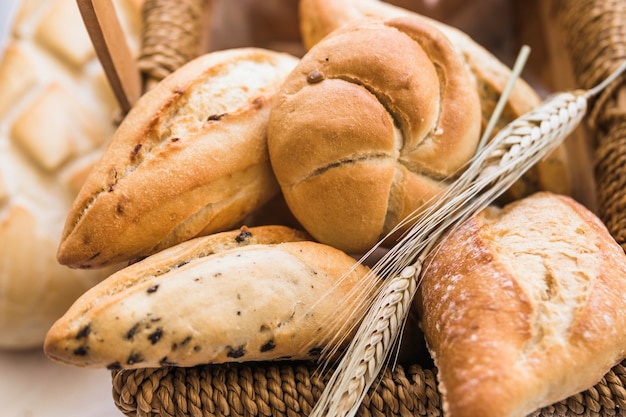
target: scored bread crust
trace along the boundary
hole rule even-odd
[[[124,119],[104,154],[91,173],[69,212],[58,250],[58,259],[62,264],[82,268],[93,268],[126,261],[155,252],[193,237],[231,228],[279,192],[269,163],[266,141],[267,120],[274,96],[284,78],[297,62],[296,58],[289,55],[256,48],[241,48],[210,53],[195,59],[180,68],[144,95]]]
[[[626,256],[597,217],[571,198],[543,192],[515,202],[502,209],[489,208],[453,230],[427,260],[415,305],[420,312],[422,325],[428,346],[437,367],[445,415],[451,417],[475,416],[496,417],[525,416],[535,410],[566,398],[591,387],[626,356]]]
[[[82,367],[121,369],[167,366],[192,366],[209,363],[267,360],[299,360],[316,358],[336,336],[337,328],[330,323],[343,311],[347,326],[357,319],[356,314],[348,314],[366,301],[367,291],[350,292],[358,285],[365,285],[369,269],[337,249],[308,240],[308,235],[282,226],[261,226],[200,237],[174,246],[121,270],[84,294],[49,331],[44,348],[47,355],[55,361]]]
[[[476,150],[480,129],[480,105],[476,85],[462,59],[442,33],[432,26],[410,18],[399,18],[386,21],[364,19],[339,29],[311,48],[286,80],[270,115],[268,141],[271,163],[288,205],[301,224],[318,240],[352,253],[362,253],[370,248],[402,220],[443,188],[445,182],[457,175]]]
[[[308,50],[335,30],[346,24],[368,17],[373,18],[390,19],[409,16],[434,26],[442,32],[460,52],[475,77],[480,95],[482,114],[482,126],[485,128],[501,95],[505,90],[513,72],[490,52],[461,30],[444,23],[412,11],[378,0],[302,0],[299,4],[300,25],[303,42]],[[572,174],[565,145],[561,145],[545,158],[525,173],[505,194],[501,201],[512,201],[539,191],[549,191],[560,194],[571,195],[575,186],[572,182]],[[519,77],[515,82],[493,132],[495,134],[508,123],[528,112],[540,104],[541,99],[531,86]]]

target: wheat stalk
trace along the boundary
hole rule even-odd
[[[480,149],[464,173],[426,210],[409,217],[403,223],[409,222],[414,224],[409,231],[372,269],[370,273],[390,277],[383,284],[355,336],[333,374],[310,416],[317,417],[324,415],[336,417],[355,415],[360,404],[389,358],[391,350],[398,338],[409,311],[412,300],[417,290],[424,260],[444,232],[468,219],[490,204],[516,181],[531,167],[555,149],[579,124],[587,112],[588,100],[603,89],[626,69],[626,62],[602,83],[589,91],[579,90],[557,94],[548,99],[535,109],[512,122],[499,132],[487,145]]]

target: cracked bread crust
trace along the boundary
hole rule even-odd
[[[476,416],[493,417],[522,416],[587,389],[595,384],[626,355],[626,256],[597,217],[571,198],[543,192],[538,193],[500,209],[489,208],[452,231],[427,260],[415,305],[420,312],[422,325],[428,346],[437,367],[445,412],[448,417]]]
[[[310,49],[287,79],[270,114],[268,141],[271,163],[288,205],[303,227],[319,241],[352,253],[364,253],[402,220],[445,187],[446,181],[456,176],[475,152],[480,130],[480,105],[476,84],[461,57],[442,33],[432,26],[410,18],[399,18],[386,21],[375,19],[361,20],[336,31]]]
[[[57,256],[60,263],[77,268],[95,268],[127,261],[150,254],[191,238],[231,228],[279,192],[267,155],[266,126],[274,96],[284,78],[297,62],[296,58],[289,55],[256,48],[242,48],[211,53],[193,60],[172,74],[143,96],[125,118],[77,197],[67,218]]]

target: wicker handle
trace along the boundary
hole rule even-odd
[[[578,84],[583,88],[590,87],[601,80],[626,60],[626,32],[623,27],[626,20],[626,8],[621,0],[559,0],[555,2],[554,16],[558,17],[566,47]],[[590,121],[591,129],[594,136],[594,170],[598,199],[598,215],[621,246],[626,250],[626,77],[622,76],[616,80],[592,105]]]
[[[187,62],[203,53],[208,43],[207,27],[210,20],[210,14],[213,0],[146,0],[143,7],[143,29],[140,54],[138,58],[138,66],[144,77],[144,90],[148,90],[156,83]]]

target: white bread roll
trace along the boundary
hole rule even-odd
[[[268,144],[272,166],[290,209],[306,230],[319,241],[351,253],[364,253],[415,210],[420,208],[456,177],[474,154],[479,140],[481,117],[477,85],[461,56],[443,34],[433,26],[409,17],[387,20],[361,20],[333,32],[310,49],[284,83],[271,114],[268,129]]]
[[[409,16],[435,26],[441,31],[461,53],[477,81],[479,88],[484,129],[511,76],[511,70],[486,49],[461,30],[436,20],[381,0],[301,0],[299,4],[300,22],[303,42],[306,48],[311,48],[334,30],[350,22],[367,17],[390,19]],[[576,185],[572,183],[572,175],[567,153],[565,145],[561,145],[547,157],[528,171],[505,194],[501,201],[515,200],[538,191],[545,190],[561,194],[571,195]],[[508,123],[540,104],[540,98],[532,88],[522,79],[517,79],[502,114],[494,130],[494,134]],[[409,6],[419,8],[417,3]],[[447,1],[442,5],[446,7]]]
[[[51,359],[75,366],[116,369],[125,369],[166,366],[194,366],[199,364],[267,360],[299,360],[316,358],[336,334],[334,327],[329,324],[338,313],[352,311],[364,302],[366,293],[350,294],[357,284],[365,284],[368,268],[359,264],[351,257],[331,247],[306,240],[306,235],[282,226],[264,226],[214,234],[194,239],[164,250],[117,272],[84,294],[49,331],[44,348]],[[353,315],[346,322],[359,319]]]
[[[0,349],[19,349],[40,346],[50,325],[63,313],[80,294],[104,277],[104,273],[74,271],[59,265],[56,259],[56,251],[67,212],[88,170],[114,132],[113,120],[117,111],[117,105],[96,56],[74,0],[28,0],[20,2],[8,39],[1,45],[0,60],[0,266]],[[115,0],[115,5],[133,51],[137,50],[140,28],[140,0]]]
[[[257,48],[241,48],[208,53],[193,60],[178,69],[141,97],[122,122],[102,157],[91,172],[70,210],[58,250],[58,259],[63,264],[79,268],[95,268],[127,261],[150,254],[191,238],[233,228],[279,192],[269,161],[267,150],[267,122],[275,95],[286,76],[298,62],[290,55]]]
[[[427,343],[438,370],[439,387],[443,397],[443,409],[447,417],[523,417],[538,409],[569,397],[593,386],[614,366],[626,356],[626,255],[596,216],[571,198],[548,193],[538,193],[500,209],[489,208],[453,230],[427,260],[415,304],[422,314],[422,325]]]

